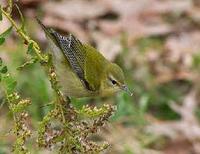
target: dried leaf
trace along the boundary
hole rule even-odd
[[[178,105],[174,102],[170,105],[173,110],[180,114],[181,118],[181,120],[179,120],[171,122],[155,122],[149,126],[147,127],[147,131],[159,135],[164,135],[168,137],[172,140],[185,139],[192,143],[193,147],[195,147],[200,144],[198,141],[199,141],[200,137],[200,126],[197,119],[195,115],[195,110],[197,107],[198,103],[196,93],[197,92],[196,89],[193,89],[189,94],[185,96],[184,100],[182,105]],[[199,148],[194,148],[195,151],[196,149],[196,153],[200,153]]]
[[[192,67],[193,55],[199,52],[200,44],[199,45],[200,39],[200,31],[193,31],[188,33],[183,33],[177,36],[172,36],[168,38],[165,45],[166,51],[166,58],[169,62],[174,63],[182,62],[182,66],[187,67]]]
[[[20,0],[19,2],[23,4],[24,5],[31,5],[39,3],[37,4],[41,3],[43,3],[48,0]]]
[[[44,7],[44,11],[49,15],[62,18],[62,19],[69,20],[69,19],[73,20],[77,20],[90,19],[104,14],[106,8],[101,5],[102,4],[97,1],[86,1],[74,0],[71,0],[67,1],[61,1],[60,3],[54,2],[50,2],[45,4]]]
[[[94,39],[97,43],[97,49],[109,60],[113,61],[118,54],[122,51],[122,49],[119,37],[117,38],[110,38],[104,35],[102,35],[98,33],[94,33],[93,36]]]
[[[69,32],[75,35],[81,40],[85,42],[88,42],[89,40],[88,36],[88,32],[84,30],[84,28],[79,24],[73,21],[65,20],[58,19],[57,17],[50,16],[46,16],[44,19],[44,24],[50,27],[57,28],[55,29],[59,29],[65,32]]]

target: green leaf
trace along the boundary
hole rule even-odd
[[[0,76],[0,83],[2,79],[1,73]]]
[[[7,93],[9,94],[13,93],[15,88],[17,84],[17,82],[9,75],[8,75],[4,77],[3,80],[5,82]]]
[[[7,66],[4,66],[0,71],[0,72],[4,74],[7,73],[8,69],[7,70]]]
[[[1,37],[0,38],[0,45],[1,45],[5,42],[5,38]]]
[[[10,34],[12,30],[12,26],[11,26],[1,34],[0,37],[4,38]]]
[[[2,15],[2,10],[1,12],[2,6],[0,4],[0,20],[1,22],[3,18]]]
[[[17,71],[18,70],[24,69],[23,68],[28,66],[37,62],[39,60],[35,57],[32,58],[28,61],[27,61],[23,64],[21,66],[17,67]]]
[[[31,42],[28,46],[27,54],[30,54],[33,50],[33,42]]]
[[[0,65],[1,67],[3,62],[1,56],[0,58]]]

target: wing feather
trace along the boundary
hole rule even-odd
[[[53,34],[57,41],[61,50],[62,50],[63,54],[65,55],[71,66],[74,71],[83,83],[85,87],[89,90],[93,91],[94,90],[87,80],[86,81],[84,70],[86,54],[86,50],[85,48],[79,40],[75,38],[71,33],[68,38],[61,35],[54,31]]]

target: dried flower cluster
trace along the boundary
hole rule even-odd
[[[30,100],[26,99],[22,99],[19,95],[19,94],[15,92],[16,81],[11,77],[9,73],[7,73],[7,68],[6,66],[2,66],[2,61],[0,58],[0,62],[1,72],[0,70],[1,81],[4,86],[6,97],[10,111],[12,114],[14,121],[14,128],[13,126],[12,131],[16,136],[16,141],[14,145],[13,146],[13,152],[16,153],[28,153],[28,151],[26,147],[25,148],[25,143],[27,140],[31,135],[31,131],[28,126],[27,121],[28,114],[26,111],[26,107],[30,105],[31,104]]]

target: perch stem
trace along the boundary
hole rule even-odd
[[[22,38],[29,44],[33,43],[33,49],[35,52],[35,53],[40,61],[44,63],[47,63],[48,61],[47,57],[45,57],[43,56],[41,51],[40,48],[36,42],[28,37],[18,26],[12,18],[9,12],[8,14],[2,7],[1,10],[1,11],[4,16],[9,20],[11,24],[16,30],[16,31],[19,35]],[[61,113],[63,121],[63,122],[67,121],[65,119],[63,108],[63,102],[65,102],[66,104],[66,102],[63,97],[60,91],[55,84],[56,84],[55,80],[57,80],[50,74],[52,73],[48,73],[48,77],[49,76],[52,87],[54,90],[57,96],[59,101],[57,102],[61,102],[59,104],[59,106]],[[12,0],[9,0],[9,8],[10,6],[11,4],[12,6]],[[48,69],[49,69],[50,66],[46,65],[45,64],[45,68]]]

